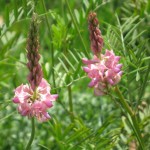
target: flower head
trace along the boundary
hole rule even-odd
[[[87,73],[88,77],[92,79],[90,83],[89,82],[89,87],[94,87],[94,91],[95,95],[103,95],[107,93],[107,87],[110,86],[116,85],[120,80],[121,78],[122,72],[121,70],[122,64],[119,64],[120,57],[115,55],[113,51],[106,50],[106,53],[103,55],[102,53],[100,59],[96,56],[94,55],[93,59],[91,60],[86,59],[84,58],[82,59],[83,63],[87,65],[86,67],[83,67],[83,70]]]
[[[15,93],[15,97],[14,95],[13,102],[17,104],[18,104],[18,111],[22,116],[35,117],[40,121],[42,122],[47,120],[50,119],[50,115],[48,114],[47,110],[53,106],[53,104],[52,102],[56,100],[58,96],[57,94],[51,95],[50,92],[50,86],[45,79],[42,79],[39,85],[35,91],[28,85],[23,85],[23,84],[16,88]]]

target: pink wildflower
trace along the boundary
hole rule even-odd
[[[106,52],[103,56],[103,54],[101,54],[101,59],[94,55],[94,58],[91,60],[86,59],[84,58],[82,59],[83,63],[87,65],[86,67],[83,67],[83,70],[87,73],[88,77],[92,79],[90,83],[89,82],[89,87],[94,87],[94,91],[95,95],[103,95],[107,93],[107,87],[110,86],[116,85],[120,80],[121,78],[122,72],[121,70],[122,64],[119,64],[120,57],[115,55],[113,51],[106,50]]]
[[[14,95],[13,102],[17,104],[18,104],[18,111],[22,116],[35,117],[41,122],[45,121],[49,119],[50,119],[50,115],[48,114],[47,110],[53,106],[52,102],[56,100],[58,96],[57,94],[51,95],[50,92],[50,86],[45,79],[42,79],[41,82],[35,91],[33,91],[31,87],[27,85],[23,85],[23,84],[16,88],[15,93],[15,97]]]
[[[43,77],[43,74],[41,66],[39,63],[40,55],[38,51],[39,47],[38,32],[38,25],[39,23],[36,14],[33,14],[31,25],[28,37],[27,44],[27,55],[28,61],[27,66],[29,70],[28,80],[30,84],[31,85],[23,85],[23,84],[16,88],[15,93],[13,100],[14,103],[18,104],[18,110],[19,112],[22,116],[35,117],[41,122],[50,119],[50,117],[47,111],[47,110],[53,106],[52,101],[57,100],[55,99],[59,96],[57,95],[51,95],[50,92],[50,86],[47,82]]]
[[[103,47],[103,39],[101,35],[101,32],[98,27],[99,25],[99,24],[96,13],[92,12],[91,12],[88,17],[88,19],[90,35],[91,48],[94,54],[94,56],[92,60],[89,60],[85,58],[82,59],[83,63],[88,66],[83,67],[83,69],[87,74],[90,79],[91,77],[91,81],[88,86],[90,87],[94,87],[94,91],[95,95],[103,95],[107,94],[108,91],[107,91],[109,87],[110,87],[117,84],[120,81],[122,73],[121,68],[122,68],[122,64],[119,64],[120,57],[115,55],[113,51],[106,50],[105,54],[102,54],[101,51]]]

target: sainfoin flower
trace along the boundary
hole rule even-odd
[[[115,55],[113,51],[106,50],[105,55],[101,54],[100,58],[98,58],[95,54],[92,60],[89,60],[85,58],[82,59],[83,63],[88,66],[83,67],[83,70],[87,73],[88,77],[92,79],[90,83],[89,82],[89,87],[94,87],[94,91],[95,95],[103,95],[107,94],[107,88],[111,86],[115,85],[120,81],[122,73],[121,69],[122,65],[123,64],[119,64],[120,57]]]
[[[42,122],[47,120],[50,119],[50,116],[47,111],[50,108],[53,106],[52,102],[56,100],[58,96],[57,94],[51,95],[50,92],[50,86],[47,81],[43,78],[43,74],[41,66],[39,63],[40,55],[38,49],[39,49],[38,30],[38,25],[39,23],[36,14],[33,14],[32,20],[28,37],[27,42],[27,55],[28,61],[27,66],[29,70],[29,74],[27,78],[29,82],[29,86],[28,84],[24,85],[23,84],[16,88],[15,91],[15,95],[13,99],[13,102],[17,104],[18,104],[18,112],[23,116],[28,116],[29,118],[34,117],[36,117],[38,120]]]
[[[83,67],[83,69],[87,74],[91,81],[88,86],[92,88],[93,86],[94,90],[94,94],[98,96],[107,94],[110,87],[115,85],[120,81],[122,73],[121,68],[122,68],[122,64],[119,64],[120,56],[116,56],[113,51],[114,50],[106,50],[104,55],[103,53],[102,55],[103,42],[103,38],[102,38],[100,29],[97,27],[99,27],[99,23],[97,18],[97,14],[94,12],[90,12],[89,16],[88,17],[89,30],[90,34],[90,38],[91,48],[94,54],[92,61],[85,58],[82,59],[83,63],[87,66]]]
[[[53,101],[55,101],[58,96],[57,94],[51,95],[50,92],[50,86],[45,79],[42,79],[41,82],[35,91],[33,91],[31,87],[28,85],[23,85],[23,84],[16,88],[15,93],[15,97],[14,95],[13,102],[17,104],[18,104],[18,112],[23,116],[33,117],[35,116],[38,120],[42,122],[47,120],[50,119],[50,115],[48,114],[47,110],[53,106]]]

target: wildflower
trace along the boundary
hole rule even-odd
[[[23,84],[16,88],[15,93],[15,97],[14,95],[13,102],[17,104],[18,104],[18,112],[23,116],[33,117],[35,116],[38,120],[42,122],[42,121],[46,121],[46,120],[50,119],[50,115],[47,112],[47,110],[53,106],[52,102],[55,101],[58,96],[57,94],[51,95],[50,92],[50,86],[45,79],[42,79],[39,85],[35,91],[28,85],[23,85]]]
[[[89,59],[83,58],[82,60],[85,65],[88,65],[85,67],[83,67],[83,70],[87,73],[88,77],[92,79],[88,86],[90,87],[94,87],[94,91],[95,95],[102,95],[107,94],[107,88],[117,84],[120,81],[122,73],[121,69],[122,65],[123,64],[119,64],[120,57],[115,55],[113,51],[106,50],[105,55],[101,54],[100,59],[95,55],[94,56],[92,60],[87,60]]]
[[[91,12],[88,17],[88,19],[90,35],[91,48],[94,54],[92,61],[85,58],[82,59],[83,63],[88,66],[83,67],[83,69],[87,74],[91,81],[88,86],[90,87],[94,87],[94,91],[95,95],[103,95],[107,94],[108,90],[108,88],[112,86],[117,84],[120,81],[122,73],[121,68],[122,68],[122,64],[119,64],[120,57],[115,55],[113,51],[114,50],[106,50],[105,54],[102,54],[101,51],[103,47],[103,39],[101,35],[101,32],[98,27],[99,25],[99,24],[96,13],[92,12]]]
[[[47,120],[50,119],[50,115],[48,114],[47,110],[53,106],[53,104],[52,102],[56,100],[58,96],[57,94],[52,95],[51,93],[50,95],[50,86],[46,80],[43,77],[42,69],[40,64],[39,63],[40,55],[38,51],[39,47],[38,32],[38,23],[37,16],[38,15],[34,14],[32,20],[28,38],[27,43],[27,55],[28,61],[27,66],[30,72],[28,76],[28,80],[30,84],[31,85],[21,85],[15,89],[15,95],[13,99],[13,102],[17,104],[18,104],[18,112],[23,116],[28,116],[29,118],[34,117],[35,117],[40,121],[42,122]]]
[[[100,29],[99,28],[99,24],[96,13],[92,12],[91,12],[88,17],[89,30],[90,34],[91,48],[95,56],[96,55],[98,56],[100,53],[102,49],[103,45],[103,40]]]

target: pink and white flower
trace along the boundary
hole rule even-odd
[[[52,95],[51,93],[50,95],[50,86],[47,81],[43,78],[42,79],[39,85],[36,89],[35,91],[28,85],[21,85],[15,89],[15,95],[13,99],[13,102],[17,104],[18,104],[18,111],[22,116],[35,117],[41,122],[45,121],[49,119],[50,119],[50,115],[48,114],[47,110],[53,106],[53,101],[55,101],[57,99],[58,95],[56,94]]]
[[[95,95],[103,95],[107,93],[106,87],[115,85],[120,81],[122,73],[121,69],[122,65],[123,64],[119,64],[120,57],[115,55],[113,51],[106,50],[105,54],[103,55],[102,53],[100,56],[100,60],[95,54],[92,60],[87,60],[89,59],[83,58],[82,60],[85,65],[88,65],[85,67],[83,67],[83,70],[87,73],[88,77],[92,79],[90,83],[89,82],[89,87],[94,87],[94,91]]]

